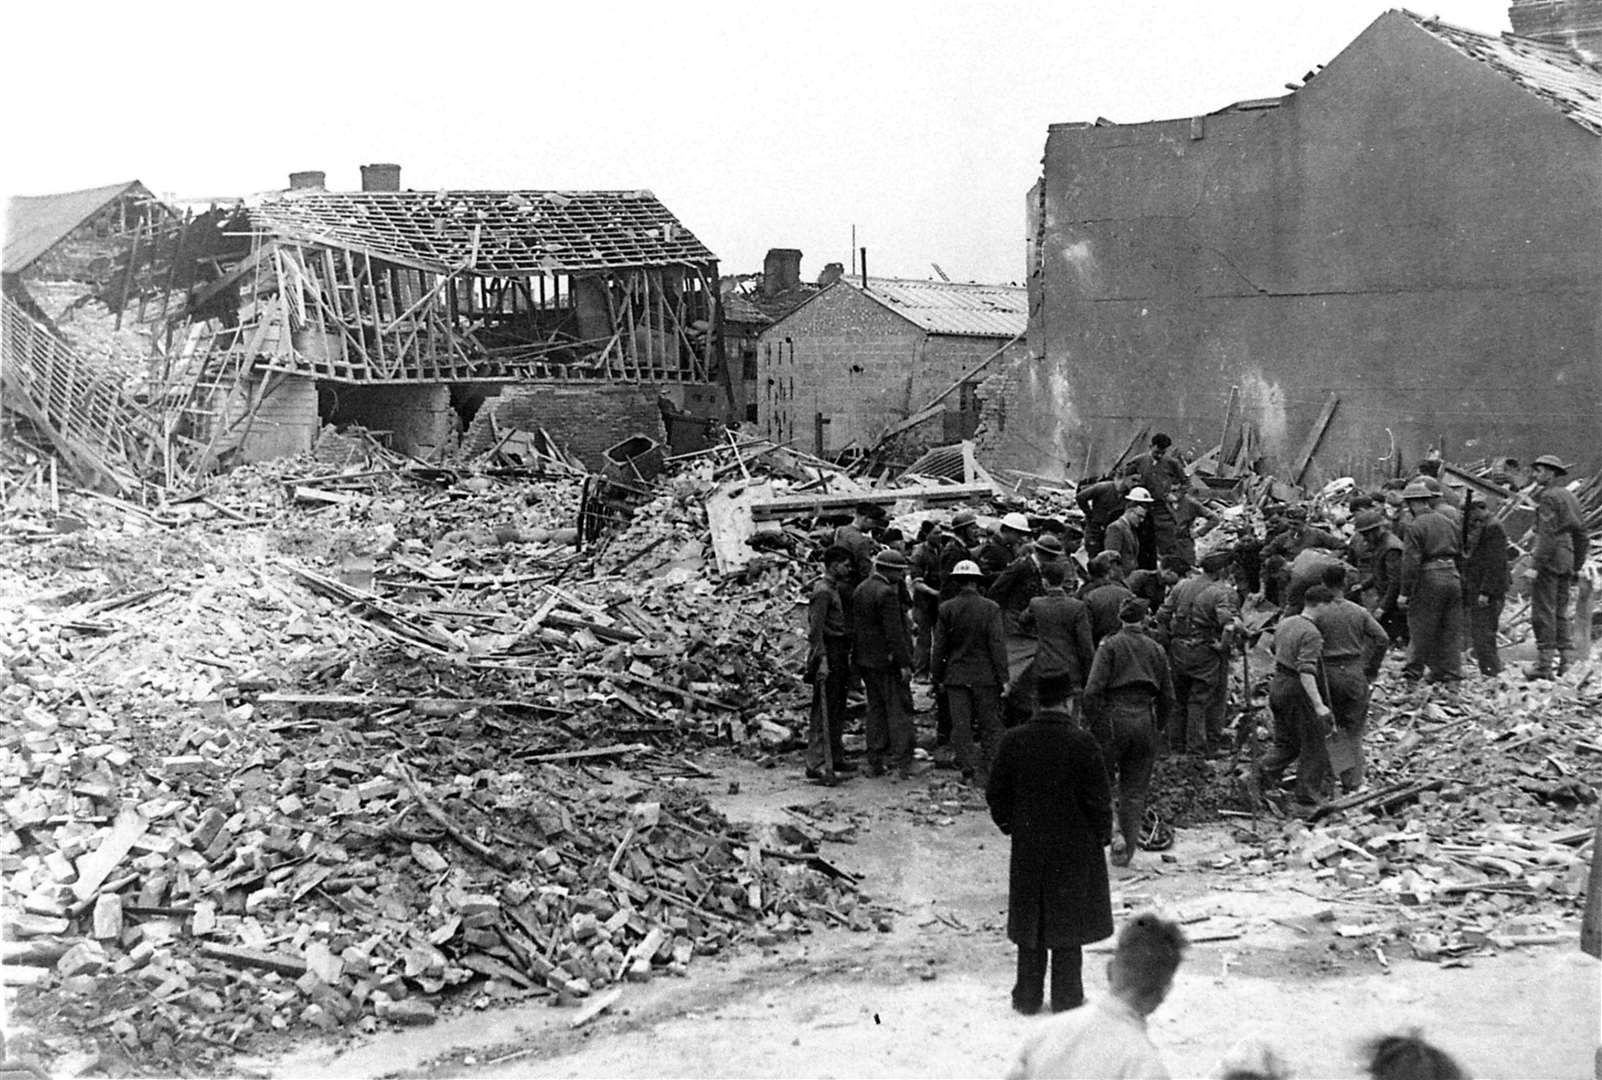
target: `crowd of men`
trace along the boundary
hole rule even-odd
[[[1344,501],[1353,527],[1350,540],[1312,521],[1302,505],[1271,512],[1266,536],[1239,535],[1196,559],[1197,537],[1220,522],[1164,435],[1157,434],[1146,451],[1113,476],[1081,486],[1076,495],[1084,524],[1009,511],[986,533],[974,512],[961,510],[946,523],[928,521],[912,541],[888,525],[882,505],[864,501],[852,522],[836,530],[810,603],[808,676],[815,688],[806,768],[808,777],[830,785],[859,770],[905,777],[915,772],[912,679],[928,677],[936,711],[935,762],[986,788],[1002,733],[1047,710],[1041,687],[1062,693],[1064,713],[1094,736],[1115,794],[1114,865],[1126,865],[1137,849],[1154,763],[1162,751],[1203,755],[1226,750],[1229,673],[1249,637],[1240,616],[1242,595],[1257,595],[1280,608],[1269,692],[1273,740],[1256,764],[1257,779],[1272,792],[1294,761],[1293,809],[1309,810],[1335,791],[1361,787],[1369,688],[1391,646],[1408,649],[1402,677],[1451,687],[1461,680],[1465,647],[1486,675],[1502,670],[1495,635],[1510,583],[1512,549],[1498,515],[1474,489],[1440,479],[1438,463],[1426,462],[1417,476],[1372,492],[1352,491]],[[1548,455],[1530,466],[1535,522],[1531,618],[1539,652],[1530,678],[1561,676],[1574,659],[1568,608],[1575,575],[1586,559],[1588,539],[1578,502],[1562,481],[1568,466]],[[852,686],[865,697],[866,756],[861,766],[847,759],[840,736]],[[1487,478],[1494,489],[1513,494],[1514,475],[1500,467]]]

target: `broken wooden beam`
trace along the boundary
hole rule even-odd
[[[778,520],[791,517],[848,512],[861,502],[887,506],[904,501],[912,501],[924,504],[946,504],[972,500],[988,499],[994,496],[995,488],[988,484],[932,485],[898,489],[877,489],[828,495],[784,496],[753,502],[749,508],[755,521]]]

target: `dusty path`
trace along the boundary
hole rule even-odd
[[[1006,847],[975,800],[931,799],[952,792],[941,772],[907,783],[858,780],[831,791],[804,783],[789,769],[764,769],[732,757],[707,762],[722,778],[698,785],[736,821],[793,821],[785,807],[833,803],[832,821],[859,821],[855,842],[826,844],[826,856],[863,877],[863,891],[901,911],[888,933],[821,932],[766,948],[747,945],[733,958],[697,959],[688,978],[630,986],[613,1010],[577,1032],[568,1027],[573,1012],[539,1004],[456,1016],[425,1029],[385,1033],[354,1044],[308,1046],[281,1058],[238,1063],[279,1076],[997,1076],[1024,1033],[1045,1020],[1017,1017],[1006,1005],[1014,955],[1003,936]],[[1357,1076],[1356,1048],[1366,1036],[1416,1026],[1454,1053],[1477,1077],[1590,1077],[1599,1037],[1599,966],[1576,948],[1577,925],[1559,945],[1472,959],[1470,966],[1447,968],[1414,960],[1393,947],[1387,964],[1330,928],[1378,910],[1324,901],[1310,869],[1250,875],[1237,869],[1244,851],[1223,827],[1181,830],[1170,863],[1147,854],[1113,879],[1115,910],[1150,907],[1187,918],[1193,937],[1239,932],[1239,938],[1195,945],[1170,1000],[1154,1019],[1153,1034],[1177,1076],[1203,1076],[1241,1036],[1255,1035],[1279,1050],[1299,1077]],[[1087,957],[1087,986],[1100,991],[1104,953]],[[1334,910],[1335,921],[1318,921],[1320,910]]]

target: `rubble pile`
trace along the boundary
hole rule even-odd
[[[788,742],[791,732],[771,719],[799,684],[785,661],[795,642],[801,569],[787,559],[717,584],[705,570],[705,516],[691,490],[667,487],[597,552],[571,546],[577,482],[525,483],[453,472],[324,467],[301,460],[240,469],[207,495],[151,511],[87,492],[65,494],[60,516],[13,521],[1,538],[7,589],[25,600],[0,615],[0,790],[8,826],[0,838],[7,888],[5,980],[26,988],[18,1012],[77,1028],[120,1068],[202,1063],[272,1031],[431,1021],[441,1007],[536,995],[574,1002],[618,981],[672,971],[741,937],[768,943],[820,923],[866,930],[886,923],[845,874],[815,853],[824,829],[738,830],[679,782],[708,775],[681,752],[711,740]]]
[[[1310,867],[1347,915],[1354,904],[1367,909],[1367,917],[1336,926],[1336,934],[1373,944],[1400,940],[1423,960],[1449,960],[1487,948],[1556,942],[1556,933],[1582,906],[1597,796],[1602,786],[1602,744],[1598,743],[1596,717],[1602,713],[1602,688],[1585,679],[1528,687],[1509,677],[1479,680],[1458,698],[1421,701],[1383,683],[1379,697],[1391,696],[1391,707],[1378,706],[1369,729],[1369,780],[1364,790],[1337,800],[1307,823],[1294,820],[1263,842],[1260,857],[1245,862],[1244,869],[1255,874],[1283,864]]]

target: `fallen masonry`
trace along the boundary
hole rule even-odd
[[[0,795],[7,818],[0,855],[7,888],[2,970],[19,1017],[93,1050],[106,1073],[225,1067],[230,1054],[272,1034],[429,1023],[445,1011],[533,999],[574,1007],[574,1024],[594,1018],[627,982],[686,972],[696,957],[830,927],[881,930],[895,914],[820,850],[863,824],[811,805],[781,827],[733,825],[683,782],[711,777],[697,759],[704,747],[732,745],[767,761],[797,749],[805,720],[803,599],[828,516],[866,497],[885,502],[908,529],[961,503],[999,509],[1013,494],[981,475],[909,476],[878,485],[771,444],[730,440],[729,446],[683,457],[651,482],[604,483],[543,450],[510,468],[422,467],[355,438],[361,460],[290,459],[238,469],[196,494],[150,507],[79,490],[27,503],[0,528],[1,581],[18,602],[0,613]],[[1602,754],[1602,683],[1585,667],[1562,680],[1528,686],[1510,672],[1453,699],[1407,691],[1389,674],[1377,685],[1368,791],[1301,823],[1244,798],[1241,759],[1162,762],[1155,797],[1163,818],[1182,826],[1225,818],[1250,854],[1230,867],[1246,878],[1292,873],[1331,908],[1323,928],[1341,940],[1443,963],[1553,940],[1580,910]],[[1250,476],[1213,499],[1222,521],[1208,545],[1258,535],[1276,482]],[[911,815],[934,828],[984,808],[977,793],[937,780],[912,798]],[[1037,486],[1035,512],[1071,516],[1068,491]],[[1304,499],[1332,528],[1342,525],[1339,499]],[[1265,721],[1260,682],[1234,687]],[[1275,614],[1259,609],[1247,621],[1263,631]]]

